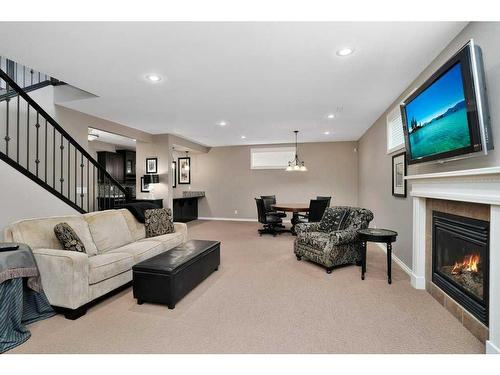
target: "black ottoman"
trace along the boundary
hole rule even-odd
[[[166,252],[139,263],[133,267],[133,295],[139,305],[146,302],[165,304],[171,309],[175,308],[175,304],[213,272],[217,270],[220,263],[220,241],[191,240]]]

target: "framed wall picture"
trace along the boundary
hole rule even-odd
[[[191,182],[191,178],[190,157],[180,157],[182,158],[178,158],[177,169],[178,167],[178,183],[181,184],[190,184]]]
[[[149,193],[150,192],[150,188],[148,183],[147,185],[144,181],[144,177],[141,177],[141,192]]]
[[[407,183],[404,178],[407,172],[406,157],[406,152],[402,152],[392,157],[392,194],[393,196],[406,198],[407,194]]]
[[[158,158],[146,158],[146,174],[157,174],[158,172]]]
[[[177,172],[177,163],[176,161],[172,161],[172,187],[175,188],[176,188],[177,184],[177,180],[176,176]]]

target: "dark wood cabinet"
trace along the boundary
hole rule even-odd
[[[201,197],[186,197],[184,198],[173,198],[173,213],[174,221],[181,222],[187,222],[198,219],[198,199]]]
[[[104,151],[96,153],[98,154],[98,161],[114,179],[120,183],[124,181],[124,159],[122,154]]]

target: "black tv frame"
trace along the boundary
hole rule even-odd
[[[474,47],[472,40],[464,46],[444,64],[427,80],[400,105],[408,160],[408,164],[422,163],[436,160],[453,158],[462,155],[472,154],[481,151],[487,146],[483,144],[481,133],[483,125],[479,121],[479,108],[476,94],[475,79],[475,74],[479,74],[478,70],[473,68],[472,56]],[[471,142],[470,146],[417,158],[412,158],[411,146],[409,139],[409,134],[405,107],[440,78],[459,63],[461,64],[461,73],[463,82],[467,113],[469,131]]]

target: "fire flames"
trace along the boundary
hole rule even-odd
[[[462,262],[455,262],[455,263],[452,269],[451,274],[456,275],[465,272],[470,272],[477,273],[478,271],[478,265],[480,261],[480,255],[478,254],[471,254],[465,256]]]

